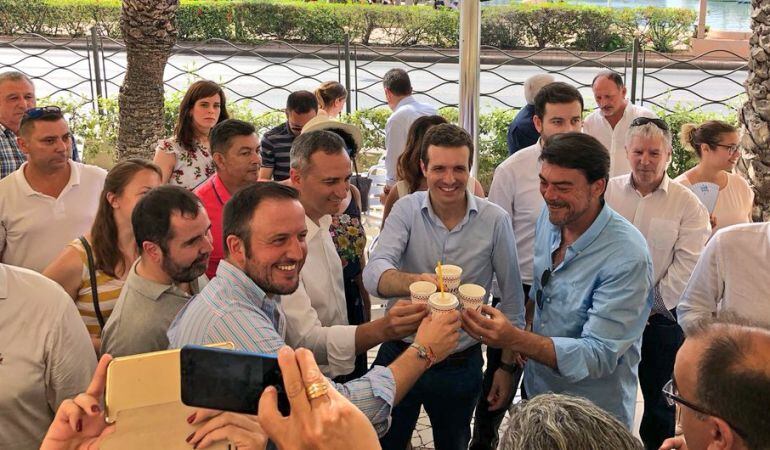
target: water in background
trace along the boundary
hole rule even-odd
[[[706,22],[712,29],[738,31],[749,31],[750,23],[751,6],[749,0],[725,0],[721,1],[709,0]],[[693,9],[697,11],[699,7],[699,0],[572,0],[566,2],[573,4],[583,4],[599,6],[611,6],[615,8],[647,6],[674,7]],[[490,0],[482,5],[506,5],[512,3],[522,3],[522,0]]]

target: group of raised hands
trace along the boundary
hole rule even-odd
[[[376,432],[366,416],[335,389],[322,374],[311,352],[305,349],[295,351],[284,346],[277,355],[292,413],[286,418],[278,410],[276,389],[268,386],[260,398],[258,416],[198,409],[186,421],[200,427],[186,439],[191,448],[206,448],[215,442],[228,440],[237,450],[263,450],[270,439],[280,450],[326,450],[357,447],[371,449],[380,448]],[[96,450],[107,436],[113,432],[115,425],[106,424],[102,405],[108,364],[112,358],[105,354],[100,360],[90,385],[85,392],[62,403],[41,445],[41,450]],[[306,394],[306,387],[319,382],[328,383],[328,393],[310,401]]]

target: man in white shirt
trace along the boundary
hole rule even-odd
[[[677,308],[679,322],[686,333],[691,325],[702,319],[728,311],[746,319],[770,326],[770,279],[767,275],[767,264],[770,259],[770,222],[759,223],[734,225],[717,231],[707,244],[689,280]]]
[[[398,157],[403,153],[407,141],[409,129],[414,121],[419,117],[438,114],[437,109],[431,105],[419,102],[412,96],[412,86],[408,73],[402,69],[395,68],[388,71],[383,78],[383,83],[386,100],[393,113],[386,122],[385,133],[385,152],[386,178],[387,188],[385,194],[396,182]]]
[[[60,404],[86,390],[96,366],[96,359],[88,333],[72,300],[58,284],[39,274],[26,269],[0,264],[0,384],[0,450],[32,450],[38,448]]]
[[[343,268],[330,233],[331,215],[337,212],[350,187],[351,162],[341,137],[329,131],[312,131],[301,135],[294,141],[291,152],[290,184],[300,191],[300,200],[305,210],[308,233],[306,237],[308,252],[305,264],[300,274],[300,284],[295,293],[285,296],[282,302],[287,321],[287,344],[295,348],[302,347],[310,349],[326,375],[332,377],[349,374],[354,368],[356,356],[385,341],[399,339],[413,334],[428,311],[426,305],[413,305],[409,302],[403,302],[388,311],[385,317],[356,326],[349,325],[344,287]]]
[[[711,231],[708,212],[695,195],[687,187],[671,181],[666,172],[672,154],[671,133],[663,120],[641,117],[631,122],[626,141],[627,158],[633,172],[610,179],[605,196],[607,204],[636,226],[645,237],[653,263],[654,299],[653,308],[643,334],[639,378],[644,401],[644,414],[641,422],[640,435],[647,448],[659,448],[663,441],[674,434],[675,420],[675,409],[665,401],[661,390],[671,377],[676,354],[684,339],[681,328],[677,324],[674,310]]]
[[[533,123],[541,138],[536,143],[515,153],[498,166],[495,171],[489,194],[489,201],[502,207],[511,217],[525,298],[528,297],[533,278],[533,251],[535,236],[535,227],[544,203],[540,190],[539,172],[541,164],[539,160],[543,143],[553,135],[565,132],[580,132],[582,124],[583,97],[576,88],[564,82],[554,82],[544,86],[535,97]],[[486,392],[491,384],[489,379],[498,366],[501,350],[487,347],[487,368],[484,375],[484,390],[475,413],[474,434],[470,450],[495,449],[498,438],[497,431],[508,407],[509,402],[501,409],[494,411],[488,411]],[[528,302],[527,322],[531,322],[532,302]],[[493,307],[500,296],[500,292],[494,292]],[[520,378],[520,370],[515,379]]]
[[[583,126],[583,131],[599,140],[608,150],[611,158],[610,177],[627,174],[632,170],[625,155],[625,137],[631,122],[638,117],[646,117],[653,118],[657,117],[654,112],[646,108],[632,104],[626,99],[626,89],[622,77],[614,71],[606,70],[596,75],[592,83],[592,88],[598,108],[586,117]]]
[[[69,128],[58,106],[29,109],[23,116],[19,129],[18,145],[28,159],[20,168],[0,181],[0,262],[28,268],[40,272],[56,257],[67,243],[90,229],[95,216],[106,173],[103,169],[70,161],[72,138]]]

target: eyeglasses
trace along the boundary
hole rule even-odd
[[[723,418],[720,417],[695,404],[683,399],[679,394],[679,392],[675,382],[672,377],[662,388],[662,392],[669,406],[673,406],[678,403],[692,410],[704,415],[721,418],[726,423],[742,437],[747,436],[741,429],[733,425]]]
[[[661,119],[656,118],[642,117],[638,117],[631,122],[630,127],[642,126],[651,123],[655,125],[660,129],[665,132],[669,132],[669,128],[666,122]]]
[[[716,147],[721,147],[726,149],[729,155],[733,155],[739,151],[739,146],[734,144],[733,145],[717,144],[712,145]]]
[[[543,290],[547,285],[551,277],[551,269],[546,269],[541,276],[540,289],[537,290],[536,295],[536,301],[538,309],[542,310],[544,305],[543,294]]]

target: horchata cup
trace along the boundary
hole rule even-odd
[[[462,302],[463,309],[467,309],[479,311],[484,302],[486,291],[482,286],[475,284],[464,284],[459,286],[458,291],[461,304]]]
[[[431,308],[431,314],[443,314],[455,310],[459,305],[458,299],[454,294],[447,292],[442,293],[440,292],[436,292],[429,297],[429,304]]]
[[[454,265],[442,265],[441,267],[443,283],[444,283],[444,289],[449,292],[456,291],[460,285],[460,283],[462,272],[462,268],[458,266]],[[438,268],[436,268],[436,274],[438,278]]]
[[[412,302],[418,304],[428,304],[429,298],[431,295],[437,291],[437,286],[431,282],[425,281],[417,281],[410,284],[409,288]]]

